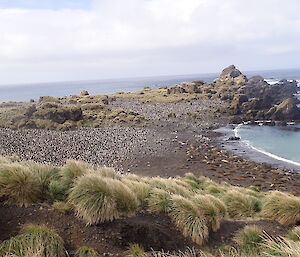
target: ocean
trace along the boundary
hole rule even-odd
[[[235,136],[241,137],[241,142],[245,145],[254,150],[260,153],[276,160],[281,161],[294,166],[300,166],[300,124],[296,125],[290,125],[286,127],[274,126],[240,125],[235,128]]]
[[[87,81],[62,82],[29,84],[23,85],[0,85],[0,102],[15,101],[28,101],[31,99],[37,99],[41,96],[49,95],[50,96],[64,96],[72,94],[79,94],[82,90],[86,90],[91,94],[107,94],[122,91],[126,92],[141,89],[146,86],[155,87],[166,86],[179,83],[184,81],[188,82],[199,79],[210,82],[219,76],[216,72],[209,74],[199,74],[171,76],[164,76],[140,78],[112,79]],[[241,136],[241,143],[259,153],[275,160],[295,165],[300,167],[300,130],[295,131],[281,127],[257,126],[238,126],[235,130],[236,135]],[[255,71],[247,72],[243,72],[249,77],[256,75],[262,75],[271,84],[276,82],[281,79],[296,80],[300,83],[300,69],[291,69],[289,70]]]

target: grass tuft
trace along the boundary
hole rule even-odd
[[[135,193],[138,199],[139,203],[139,207],[142,208],[142,209],[147,207],[148,205],[148,198],[150,194],[151,190],[151,189],[150,185],[146,183],[128,179],[125,177],[126,178],[121,181],[123,182]]]
[[[298,197],[293,196],[286,193],[278,192],[274,191],[265,197],[262,212],[263,215],[267,217],[277,221],[283,225],[287,226],[292,225],[294,225],[300,222],[300,198]]]
[[[138,201],[136,195],[124,184],[120,181],[109,178],[105,178],[94,174],[89,174],[79,178],[75,181],[74,185],[70,192],[68,199],[69,203],[73,205],[78,217],[82,217],[87,224],[98,224],[107,221],[111,221],[123,215],[132,215],[138,207]]]
[[[62,238],[52,230],[43,225],[40,226],[36,225],[29,225],[24,227],[21,234],[8,240],[1,243],[0,248],[0,256],[4,256],[29,257],[45,257],[43,256],[52,257],[66,257],[64,245]]]
[[[93,249],[89,247],[83,246],[79,248],[78,248],[76,252],[75,253],[75,257],[100,257],[100,255]]]
[[[226,192],[223,198],[225,203],[227,207],[228,212],[231,217],[239,218],[240,217],[252,217],[261,210],[261,203],[259,199],[253,196],[248,195],[240,192],[237,190],[233,189]]]
[[[140,245],[136,244],[131,244],[129,247],[129,248],[127,252],[126,257],[150,257],[150,255],[148,255]]]
[[[71,210],[71,206],[68,203],[60,201],[58,202],[54,202],[52,205],[52,209],[59,212],[63,213],[67,213]]]
[[[200,210],[202,215],[204,216],[207,223],[207,225],[212,231],[216,232],[220,227],[221,221],[224,217],[224,212],[223,208],[225,208],[224,204],[222,204],[222,202],[216,198],[212,196],[200,195],[196,195],[192,200],[196,207]]]
[[[294,228],[289,232],[287,238],[288,236],[288,240],[289,239],[296,242],[300,241],[300,226],[298,226]]]
[[[209,233],[209,229],[207,225],[207,221],[205,217],[201,211],[195,206],[194,202],[183,197],[178,195],[172,195],[172,207],[169,213],[170,216],[176,225],[182,232],[183,236],[190,238],[194,242],[200,245],[202,245],[208,237]]]
[[[261,245],[263,242],[263,232],[259,227],[255,226],[246,226],[246,227],[237,233],[234,239],[234,240],[243,250],[247,252],[253,251],[256,249],[258,252],[258,248],[262,246]]]
[[[170,211],[172,203],[171,200],[171,195],[166,191],[162,189],[154,188],[155,189],[151,190],[148,200],[148,209],[152,212],[164,212],[166,213]]]
[[[67,183],[71,183],[78,177],[83,175],[93,168],[88,164],[84,162],[80,161],[71,160],[67,160],[61,171],[61,173],[63,180]]]
[[[9,164],[0,166],[0,196],[3,196],[7,198],[7,203],[12,204],[16,204],[20,206],[28,206],[28,205],[38,201],[42,197],[42,192],[41,185],[37,178],[29,168],[17,163]]]

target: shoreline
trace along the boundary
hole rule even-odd
[[[234,155],[237,155],[248,160],[250,160],[259,164],[266,163],[270,165],[275,168],[278,168],[294,172],[300,172],[300,165],[296,162],[284,158],[255,147],[241,139],[239,140],[228,140],[228,138],[233,136],[235,137],[239,137],[236,129],[242,124],[235,125],[231,124],[226,125],[228,126],[218,128],[214,131],[221,133],[220,141],[222,145],[221,147],[225,148],[225,150]]]

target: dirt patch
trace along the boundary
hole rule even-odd
[[[216,249],[223,245],[237,245],[234,241],[234,237],[238,231],[242,230],[245,226],[250,225],[256,225],[264,231],[271,236],[283,236],[287,234],[290,228],[285,227],[279,224],[278,222],[270,220],[248,221],[226,220],[224,220],[221,224],[220,230],[214,233],[212,233],[207,244],[210,249]]]
[[[48,206],[38,205],[34,205],[27,208],[22,208],[14,206],[2,206],[0,208],[0,241],[6,240],[13,236],[17,235],[24,224],[44,224],[53,229],[64,239],[65,245],[68,251],[71,255],[77,247],[84,246],[92,247],[100,253],[109,256],[122,256],[131,243],[138,243],[147,250],[159,250],[163,249],[169,251],[183,249],[187,246],[192,246],[193,244],[184,238],[179,231],[175,230],[168,216],[162,214],[152,215],[145,213],[140,213],[135,217],[119,219],[113,222],[94,226],[87,226],[79,219],[75,217],[73,213],[68,214],[64,214],[51,210]]]

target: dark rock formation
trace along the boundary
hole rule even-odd
[[[297,106],[298,101],[294,98],[289,98],[287,99],[286,99],[280,104],[276,107],[272,107],[268,112],[267,114],[271,116],[269,117],[273,120],[287,120],[285,121],[294,120],[299,120],[300,118],[300,110]]]

